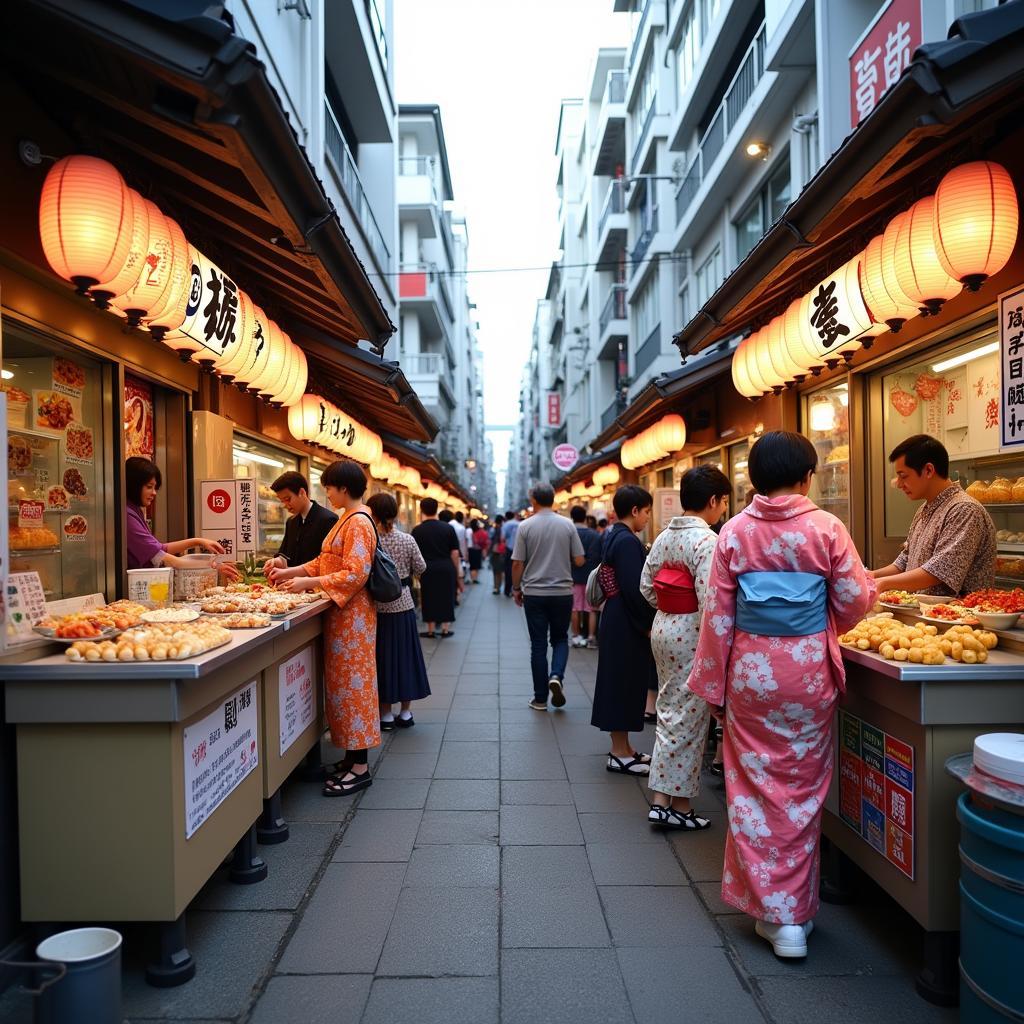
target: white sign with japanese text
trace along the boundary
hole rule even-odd
[[[230,696],[212,712],[199,721],[184,727],[185,836],[188,840],[231,793],[258,765],[259,738],[258,733],[257,682],[255,678]]]
[[[279,697],[280,753],[281,757],[316,718],[314,675],[315,660],[313,646],[308,646],[280,665],[278,685]]]
[[[183,335],[203,346],[216,356],[223,355],[226,349],[236,341],[239,307],[237,286],[219,267],[197,250],[190,249],[193,259],[190,270],[190,281],[184,321],[178,331]]]
[[[257,508],[257,492],[255,482],[247,478],[202,481],[200,487],[200,523],[202,536],[219,542],[225,549],[225,559],[234,561],[248,553],[255,552],[259,546]]]
[[[1024,445],[1024,284],[1012,291],[999,295],[1000,367],[1000,450],[1014,449]]]

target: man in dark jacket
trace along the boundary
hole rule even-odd
[[[324,541],[339,518],[334,512],[311,500],[308,494],[308,484],[306,478],[298,472],[291,471],[283,474],[274,481],[271,488],[290,515],[279,551],[276,555],[266,561],[263,568],[265,574],[272,568],[293,568],[311,561],[319,555]]]

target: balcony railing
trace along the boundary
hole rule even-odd
[[[400,361],[402,368],[407,375],[434,376],[440,375],[444,368],[442,363],[443,357],[441,353],[421,353],[402,356]]]
[[[726,92],[722,102],[700,142],[695,156],[676,195],[676,207],[677,223],[682,220],[699,190],[702,181],[706,179],[729,134],[739,121],[757,86],[764,74],[765,27],[763,23],[744,57]]]
[[[600,315],[599,322],[600,334],[604,333],[612,319],[625,319],[627,315],[626,308],[627,304],[626,300],[627,286],[623,284],[613,284]]]
[[[651,332],[636,352],[635,367],[635,376],[640,376],[660,354],[660,323]]]
[[[626,90],[628,79],[628,72],[624,70],[613,70],[608,73],[605,98],[606,103],[623,103],[625,100]]]
[[[649,133],[657,105],[657,94],[652,97],[643,119],[641,128],[634,148],[631,165],[632,170],[634,173],[638,171],[638,162],[640,154]]]
[[[429,156],[408,156],[399,158],[399,176],[416,176],[425,175],[433,178],[435,157]]]
[[[624,181],[620,178],[611,180],[599,220],[597,237],[600,239],[604,231],[605,226],[610,215],[623,213],[625,209]]]
[[[357,167],[329,103],[325,100],[325,147],[346,198],[363,230],[369,245],[382,271],[390,272],[390,253],[366,195]]]
[[[650,214],[644,218],[641,224],[641,234],[632,252],[631,257],[634,267],[642,261],[652,241],[658,230],[658,206],[650,208]]]
[[[602,414],[601,419],[601,428],[602,432],[608,428],[612,424],[619,412],[619,402],[617,397],[606,408]]]
[[[646,0],[635,34],[632,41],[629,63],[629,68],[633,67],[637,58],[641,39],[642,39],[647,20],[654,5],[654,0]]]

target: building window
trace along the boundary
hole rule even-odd
[[[679,297],[679,322],[683,325],[687,325],[692,317],[690,309],[689,294],[689,288],[687,284],[680,290]]]
[[[653,57],[649,56],[645,62],[644,67],[640,74],[637,92],[637,123],[638,131],[642,128],[644,120],[649,109],[656,97],[656,82],[655,69]]]
[[[658,298],[657,294],[658,278],[657,272],[652,272],[633,300],[633,308],[636,344],[642,344],[659,322]]]
[[[724,279],[722,254],[720,246],[716,246],[705,261],[698,267],[695,275],[697,308],[702,308]]]
[[[691,4],[687,12],[683,17],[679,47],[676,52],[677,94],[682,97],[693,76],[700,52],[700,42],[698,36],[698,29],[695,4]]]
[[[747,205],[734,223],[736,238],[736,251],[737,263],[743,260],[772,224],[779,220],[789,203],[791,196],[790,168],[788,154],[776,162],[767,181]]]
[[[705,39],[708,35],[721,7],[721,0],[700,0],[701,4],[701,40]]]

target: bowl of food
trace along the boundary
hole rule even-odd
[[[984,628],[991,630],[1007,630],[1015,628],[1020,617],[1020,613],[990,612],[985,612],[975,609],[972,614]]]
[[[912,610],[916,611],[919,607],[920,601],[918,596],[905,591],[895,590],[891,590],[883,593],[879,598],[879,604],[887,608],[899,610]]]

